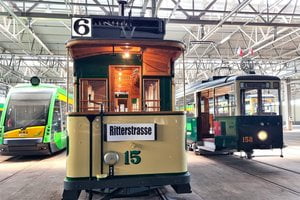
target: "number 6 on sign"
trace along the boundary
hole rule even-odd
[[[72,37],[91,37],[91,31],[92,33],[91,26],[91,18],[72,18]]]

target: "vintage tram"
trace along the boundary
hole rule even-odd
[[[5,155],[49,155],[58,151],[65,149],[66,145],[66,116],[67,106],[71,106],[73,100],[70,94],[67,102],[67,95],[65,90],[57,86],[48,84],[40,84],[40,81],[38,77],[33,77],[31,80],[31,84],[20,84],[10,89],[5,103],[3,107],[3,111],[0,122],[0,154]]]
[[[163,40],[165,30],[164,21],[156,18],[116,17],[94,17],[86,19],[74,19],[73,24],[77,24],[78,20],[93,32],[87,37],[75,36],[66,44],[74,63],[73,81],[74,95],[74,110],[67,115],[68,134],[67,167],[64,185],[63,199],[77,199],[82,190],[87,190],[91,196],[94,189],[109,189],[114,193],[122,193],[143,189],[147,190],[166,185],[171,185],[177,193],[190,193],[189,176],[187,169],[187,163],[185,147],[185,112],[175,111],[174,70],[174,61],[184,52],[184,46],[181,42]]]
[[[281,110],[280,87],[280,79],[274,76],[260,75],[255,75],[246,75],[223,77],[214,77],[207,81],[197,82],[188,86],[186,90],[186,107],[189,107],[187,114],[187,143],[189,148],[197,152],[214,151],[225,151],[229,152],[238,151],[242,151],[246,152],[247,157],[251,158],[254,149],[262,149],[283,148],[283,132]],[[182,107],[184,95],[184,91],[179,91],[176,96],[178,105]]]

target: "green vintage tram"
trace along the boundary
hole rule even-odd
[[[251,158],[254,149],[262,149],[283,148],[283,133],[280,98],[280,79],[274,76],[258,75],[240,75],[242,76],[220,77],[214,77],[210,80],[189,85],[186,90],[186,103],[190,109],[187,112],[187,143],[189,148],[197,152],[214,151],[242,151],[246,152],[248,158]],[[176,96],[178,105],[182,107],[184,92],[180,91]]]
[[[67,106],[72,104],[73,100],[71,96],[67,99],[66,91],[63,89],[57,86],[46,84],[39,84],[39,79],[35,77],[31,79],[33,84],[20,84],[10,89],[3,110],[0,122],[0,153],[3,155],[49,155],[65,148],[66,146],[66,116]]]
[[[190,176],[187,170],[187,163],[185,147],[185,112],[174,111],[174,63],[184,50],[184,46],[181,42],[163,40],[164,30],[164,23],[161,19],[126,17],[95,17],[84,19],[73,19],[73,24],[77,24],[78,20],[92,31],[89,38],[75,37],[66,44],[74,63],[74,112],[70,112],[67,117],[68,133],[67,164],[66,176],[64,187],[63,199],[77,199],[82,190],[87,190],[92,196],[92,190],[105,189],[115,194],[144,189],[147,190],[166,185],[171,185],[177,193],[186,193],[191,192],[189,181]],[[124,34],[129,31],[124,26],[129,23],[136,28],[129,30],[131,38],[125,38]],[[114,24],[126,24],[118,27]]]

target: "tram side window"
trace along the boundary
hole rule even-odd
[[[61,105],[62,115],[62,129],[65,130],[66,130],[66,119],[67,107],[67,103],[63,101],[61,101]]]
[[[107,84],[105,79],[81,79],[80,82],[81,87],[80,102],[80,110],[81,112],[94,111],[99,111],[102,105],[105,110],[108,110],[107,88]]]
[[[186,96],[186,107],[185,107],[187,114],[186,112],[187,117],[194,117],[195,115],[195,102],[194,95],[193,93]]]
[[[144,79],[144,103],[143,105],[144,111],[160,111],[160,97],[159,84],[159,80],[157,79]]]
[[[219,87],[215,89],[215,115],[218,116],[233,116],[235,113],[236,106],[235,102],[234,89],[233,83],[232,85],[230,85]]]
[[[60,103],[57,99],[55,102],[53,114],[52,130],[54,132],[61,132],[62,130],[61,123],[62,125],[61,110]]]

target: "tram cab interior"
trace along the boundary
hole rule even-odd
[[[108,79],[104,78],[85,78],[80,80],[81,89],[80,110],[81,112],[96,111],[100,111],[102,105],[103,111],[116,112],[127,112],[150,111],[160,111],[160,78],[144,78],[142,82],[141,66],[137,65],[109,65],[109,75]]]
[[[161,65],[159,68],[154,68],[149,65],[142,73],[141,63],[133,63],[121,65],[108,65],[108,78],[102,78],[95,77],[89,78],[80,78],[80,102],[79,109],[81,112],[98,111],[101,109],[101,104],[104,111],[115,112],[127,112],[150,111],[161,111],[161,104],[167,104],[167,100],[170,99],[171,91],[167,91],[168,93],[161,94],[160,92],[162,85],[159,83],[171,85],[170,78],[161,77],[169,73],[170,73],[170,67],[166,64]],[[164,105],[162,110],[171,110],[172,108],[168,105]],[[151,73],[156,73],[156,76],[149,76],[146,70],[151,70]],[[136,60],[141,59],[139,55],[129,55],[136,58]],[[127,57],[121,54],[122,58],[126,61]],[[167,99],[163,98],[162,103],[160,98],[165,96]],[[162,89],[167,89],[166,86]]]

